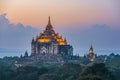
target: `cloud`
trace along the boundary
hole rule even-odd
[[[68,37],[67,38],[67,39],[70,44],[73,44],[75,54],[76,53],[83,54],[85,53],[81,53],[82,50],[86,50],[88,51],[91,44],[92,43],[94,47],[95,50],[111,50],[120,49],[120,29],[114,29],[108,26],[109,25],[102,24],[104,25],[98,24],[94,25],[92,27],[85,29],[81,29],[79,25],[79,29],[78,27],[74,27],[74,29],[68,29],[64,30],[66,29],[63,30],[66,31],[67,32],[61,32]]]
[[[40,29],[37,29],[30,26],[24,26],[23,24],[19,23],[17,25],[11,24],[9,20],[6,18],[6,14],[2,14],[1,16],[0,14],[0,47],[2,48],[6,48],[10,49],[8,48],[15,49],[23,49],[25,50],[30,49],[30,45],[32,37],[33,37],[38,33],[40,32]]]
[[[96,44],[94,45],[98,48],[109,49],[114,49],[119,48],[120,42],[119,44],[120,39],[119,34],[120,36],[120,30],[111,29],[109,26],[105,25],[96,25],[94,26],[90,29],[83,31],[80,33],[81,37],[81,39],[84,39],[81,41],[85,41],[86,39],[86,43],[87,42],[91,43],[90,42],[94,44]]]

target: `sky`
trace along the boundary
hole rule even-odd
[[[24,24],[25,25],[29,25],[38,27],[42,27],[46,25],[46,21],[48,16],[51,16],[53,20],[54,23],[53,24],[58,27],[58,26],[61,27],[73,25],[81,25],[88,24],[88,25],[96,23],[101,24],[108,24],[110,25],[118,28],[120,26],[119,22],[120,18],[119,13],[120,15],[120,0],[0,0],[0,13],[7,13],[7,17],[9,18],[11,23],[15,23],[16,24],[20,22]],[[86,27],[88,27],[87,25]]]
[[[97,53],[97,50],[101,51],[102,50],[120,50],[120,36],[119,38],[120,32],[120,0],[0,0],[0,49],[2,50],[6,49],[23,51],[28,50],[30,53],[30,49],[31,45],[30,45],[32,37],[35,37],[38,32],[38,34],[44,30],[47,24],[48,20],[48,16],[51,16],[51,21],[54,28],[56,32],[59,32],[62,36],[67,38],[69,44],[73,45],[75,54],[78,53],[82,55],[86,52],[82,52],[83,50],[87,50],[88,51],[91,44],[92,43]],[[0,53],[1,56],[2,55],[4,53]]]

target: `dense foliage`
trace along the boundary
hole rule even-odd
[[[106,61],[107,62],[103,63],[104,59],[106,56],[99,56],[94,63],[92,63],[86,59],[85,58],[81,58],[79,63],[72,62],[68,62],[60,65],[51,63],[45,63],[43,64],[39,63],[35,63],[38,65],[32,65],[16,68],[15,64],[14,66],[15,61],[19,59],[18,57],[5,57],[1,59],[0,60],[0,80],[119,80],[120,72],[120,56],[118,55],[114,55],[112,52],[112,54],[108,56]]]
[[[105,64],[101,63],[96,63],[89,66],[83,67],[79,64],[71,63],[66,63],[58,67],[54,68],[45,67],[37,68],[39,67],[30,66],[20,67],[16,69],[11,69],[10,67],[6,66],[2,67],[2,65],[0,65],[0,80],[115,80],[113,75],[111,73],[105,66]]]

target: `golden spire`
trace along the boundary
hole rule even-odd
[[[92,43],[89,51],[90,51],[90,55],[91,54],[95,53],[93,52],[93,48]]]
[[[48,25],[51,25],[50,15],[48,18]]]
[[[91,48],[93,48],[92,45],[91,43]]]

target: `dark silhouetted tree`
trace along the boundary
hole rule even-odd
[[[91,66],[86,67],[81,74],[79,80],[115,80],[115,78],[114,77],[108,69],[109,68],[106,68],[104,63],[93,63],[93,65]]]

